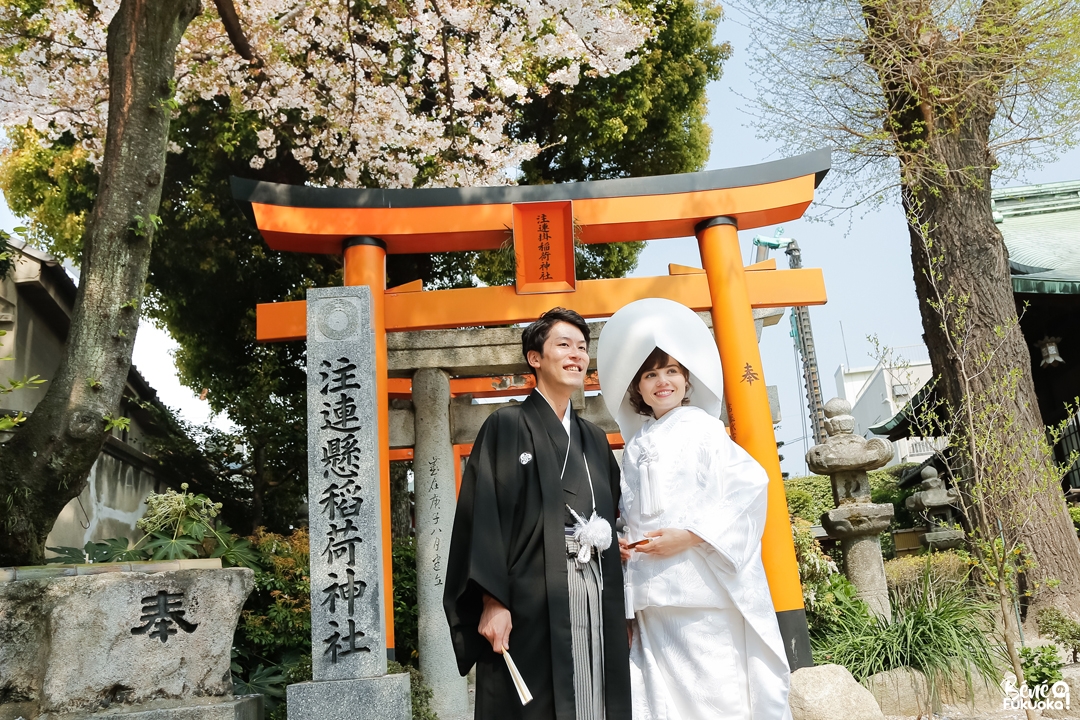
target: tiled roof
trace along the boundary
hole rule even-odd
[[[995,190],[992,194],[994,217],[1003,235],[1013,268],[1013,285],[1016,292],[1041,293],[1080,293],[1080,181],[1065,182]]]

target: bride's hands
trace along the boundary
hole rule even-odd
[[[650,541],[635,547],[634,551],[659,557],[670,557],[701,543],[702,539],[695,534],[687,530],[675,528],[664,528],[659,530],[648,532],[644,534]]]

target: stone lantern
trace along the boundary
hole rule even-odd
[[[905,505],[909,511],[916,512],[924,516],[928,524],[928,531],[920,537],[920,542],[932,550],[941,550],[955,548],[962,544],[965,536],[963,530],[954,529],[953,506],[959,499],[959,491],[954,488],[946,488],[944,482],[938,475],[937,469],[930,464],[921,470],[922,481],[917,491],[906,500]]]
[[[825,404],[825,428],[829,438],[823,443],[812,447],[806,457],[810,471],[830,476],[836,508],[822,515],[821,522],[829,537],[839,540],[843,556],[845,574],[856,587],[858,596],[864,600],[875,614],[887,618],[891,613],[879,536],[890,524],[894,511],[892,504],[874,504],[871,500],[871,491],[867,471],[883,467],[893,456],[892,444],[881,438],[866,439],[853,434],[855,423],[850,404],[838,397]]]

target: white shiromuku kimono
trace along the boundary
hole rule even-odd
[[[761,558],[761,542],[766,516],[768,476],[763,468],[729,438],[721,421],[701,408],[691,406],[674,409],[657,420],[649,419],[624,447],[622,509],[631,542],[642,538],[645,532],[668,528],[688,529],[704,542],[668,559],[634,552],[625,572],[627,615],[637,620],[631,655],[631,682],[634,720],[791,720],[788,704],[789,670]]]

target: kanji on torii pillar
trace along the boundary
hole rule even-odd
[[[830,166],[830,151],[817,152],[753,166],[687,174],[548,185],[465,188],[377,189],[312,188],[233,179],[232,190],[273,250],[343,255],[345,285],[366,285],[372,289],[381,476],[384,594],[388,648],[393,649],[392,599],[390,577],[388,411],[386,332],[531,322],[555,304],[571,308],[587,318],[608,317],[628,302],[647,297],[665,297],[700,311],[710,310],[723,369],[731,436],[766,468],[770,477],[768,518],[763,538],[763,560],[792,669],[812,664],[799,578],[765,383],[751,309],[823,304],[827,296],[819,269],[776,270],[774,263],[743,267],[736,231],[793,221],[803,215]],[[518,272],[513,286],[423,291],[418,282],[390,290],[385,287],[385,255],[499,249],[509,240],[514,244]],[[696,234],[704,271],[655,277],[576,281],[573,245],[683,237]],[[257,337],[262,342],[296,340],[306,337],[305,301],[260,304],[257,309]]]

